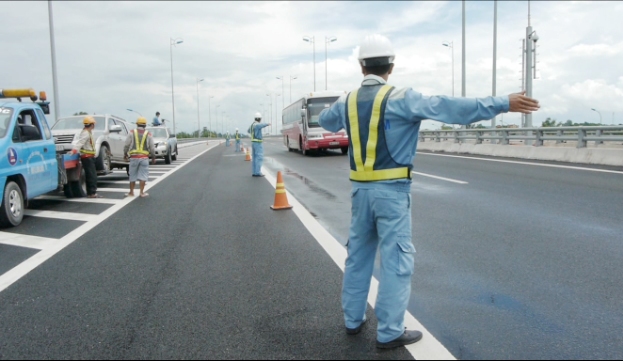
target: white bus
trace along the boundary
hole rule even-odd
[[[303,155],[307,155],[311,151],[316,151],[328,149],[341,149],[343,154],[347,154],[348,150],[348,138],[344,129],[336,134],[321,128],[318,122],[320,112],[324,109],[329,107],[342,95],[347,93],[344,91],[323,91],[309,93],[300,99],[294,102],[285,108],[282,113],[282,132],[284,145],[287,147],[288,151],[299,150]]]

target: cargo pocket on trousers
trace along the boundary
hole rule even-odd
[[[416,252],[415,248],[411,241],[410,237],[406,236],[407,237],[399,237],[398,246],[398,270],[397,274],[400,276],[411,276],[414,272],[414,255]]]

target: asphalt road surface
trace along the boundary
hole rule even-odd
[[[370,322],[359,336],[345,336],[339,300],[342,271],[292,211],[270,211],[275,194],[271,178],[251,178],[251,164],[229,147],[214,144],[185,147],[174,166],[154,166],[149,199],[123,199],[128,177],[120,173],[99,179],[104,200],[74,202],[51,196],[34,201],[22,226],[0,230],[0,358],[101,358],[350,359],[409,359],[419,354],[409,347],[382,353],[374,348],[376,320],[371,306],[368,311]],[[409,312],[457,359],[623,359],[623,339],[622,229],[623,174],[622,169],[439,154],[419,153],[414,164],[412,193],[414,243],[418,252]],[[287,190],[340,245],[346,243],[350,218],[350,191],[348,158],[337,150],[305,157],[298,152],[288,152],[279,139],[266,139],[264,169],[270,177],[282,170]]]

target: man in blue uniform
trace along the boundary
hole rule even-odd
[[[446,123],[466,125],[482,120],[488,120],[503,112],[519,112],[528,114],[539,109],[538,101],[520,94],[496,97],[476,98],[458,98],[442,96],[425,96],[409,88],[397,89],[386,84],[392,71],[395,55],[390,40],[380,35],[367,36],[361,45],[358,57],[364,77],[361,87],[343,96],[329,108],[320,113],[319,124],[332,133],[346,128],[349,138],[350,178],[352,186],[352,215],[342,292],[342,304],[347,334],[358,334],[366,322],[365,313],[377,246],[380,250],[381,264],[378,295],[374,311],[378,320],[376,347],[381,348],[393,348],[417,342],[422,338],[422,332],[404,329],[404,317],[411,291],[411,277],[414,271],[414,259],[415,249],[412,243],[411,210],[411,176],[421,122],[428,118]]]
[[[156,112],[155,116],[152,121],[152,126],[160,126],[161,124],[161,122],[159,120],[160,113],[158,112]]]
[[[235,133],[235,142],[236,148],[235,152],[241,152],[240,139],[240,134],[238,128],[236,128]]]
[[[261,169],[263,160],[263,145],[262,130],[263,128],[272,125],[268,123],[260,124],[262,118],[259,112],[255,114],[255,122],[249,127],[248,131],[251,137],[252,145],[252,177],[262,177],[265,175],[261,173]]]

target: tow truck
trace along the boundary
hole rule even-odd
[[[0,227],[14,227],[21,223],[29,200],[53,191],[63,190],[66,197],[86,197],[85,173],[82,168],[78,154],[71,154],[62,147],[56,145],[45,115],[49,114],[49,103],[43,90],[37,98],[35,90],[30,89],[0,89],[0,192]],[[14,98],[18,101],[2,102],[4,98]],[[33,100],[31,102],[22,102],[22,98]]]

